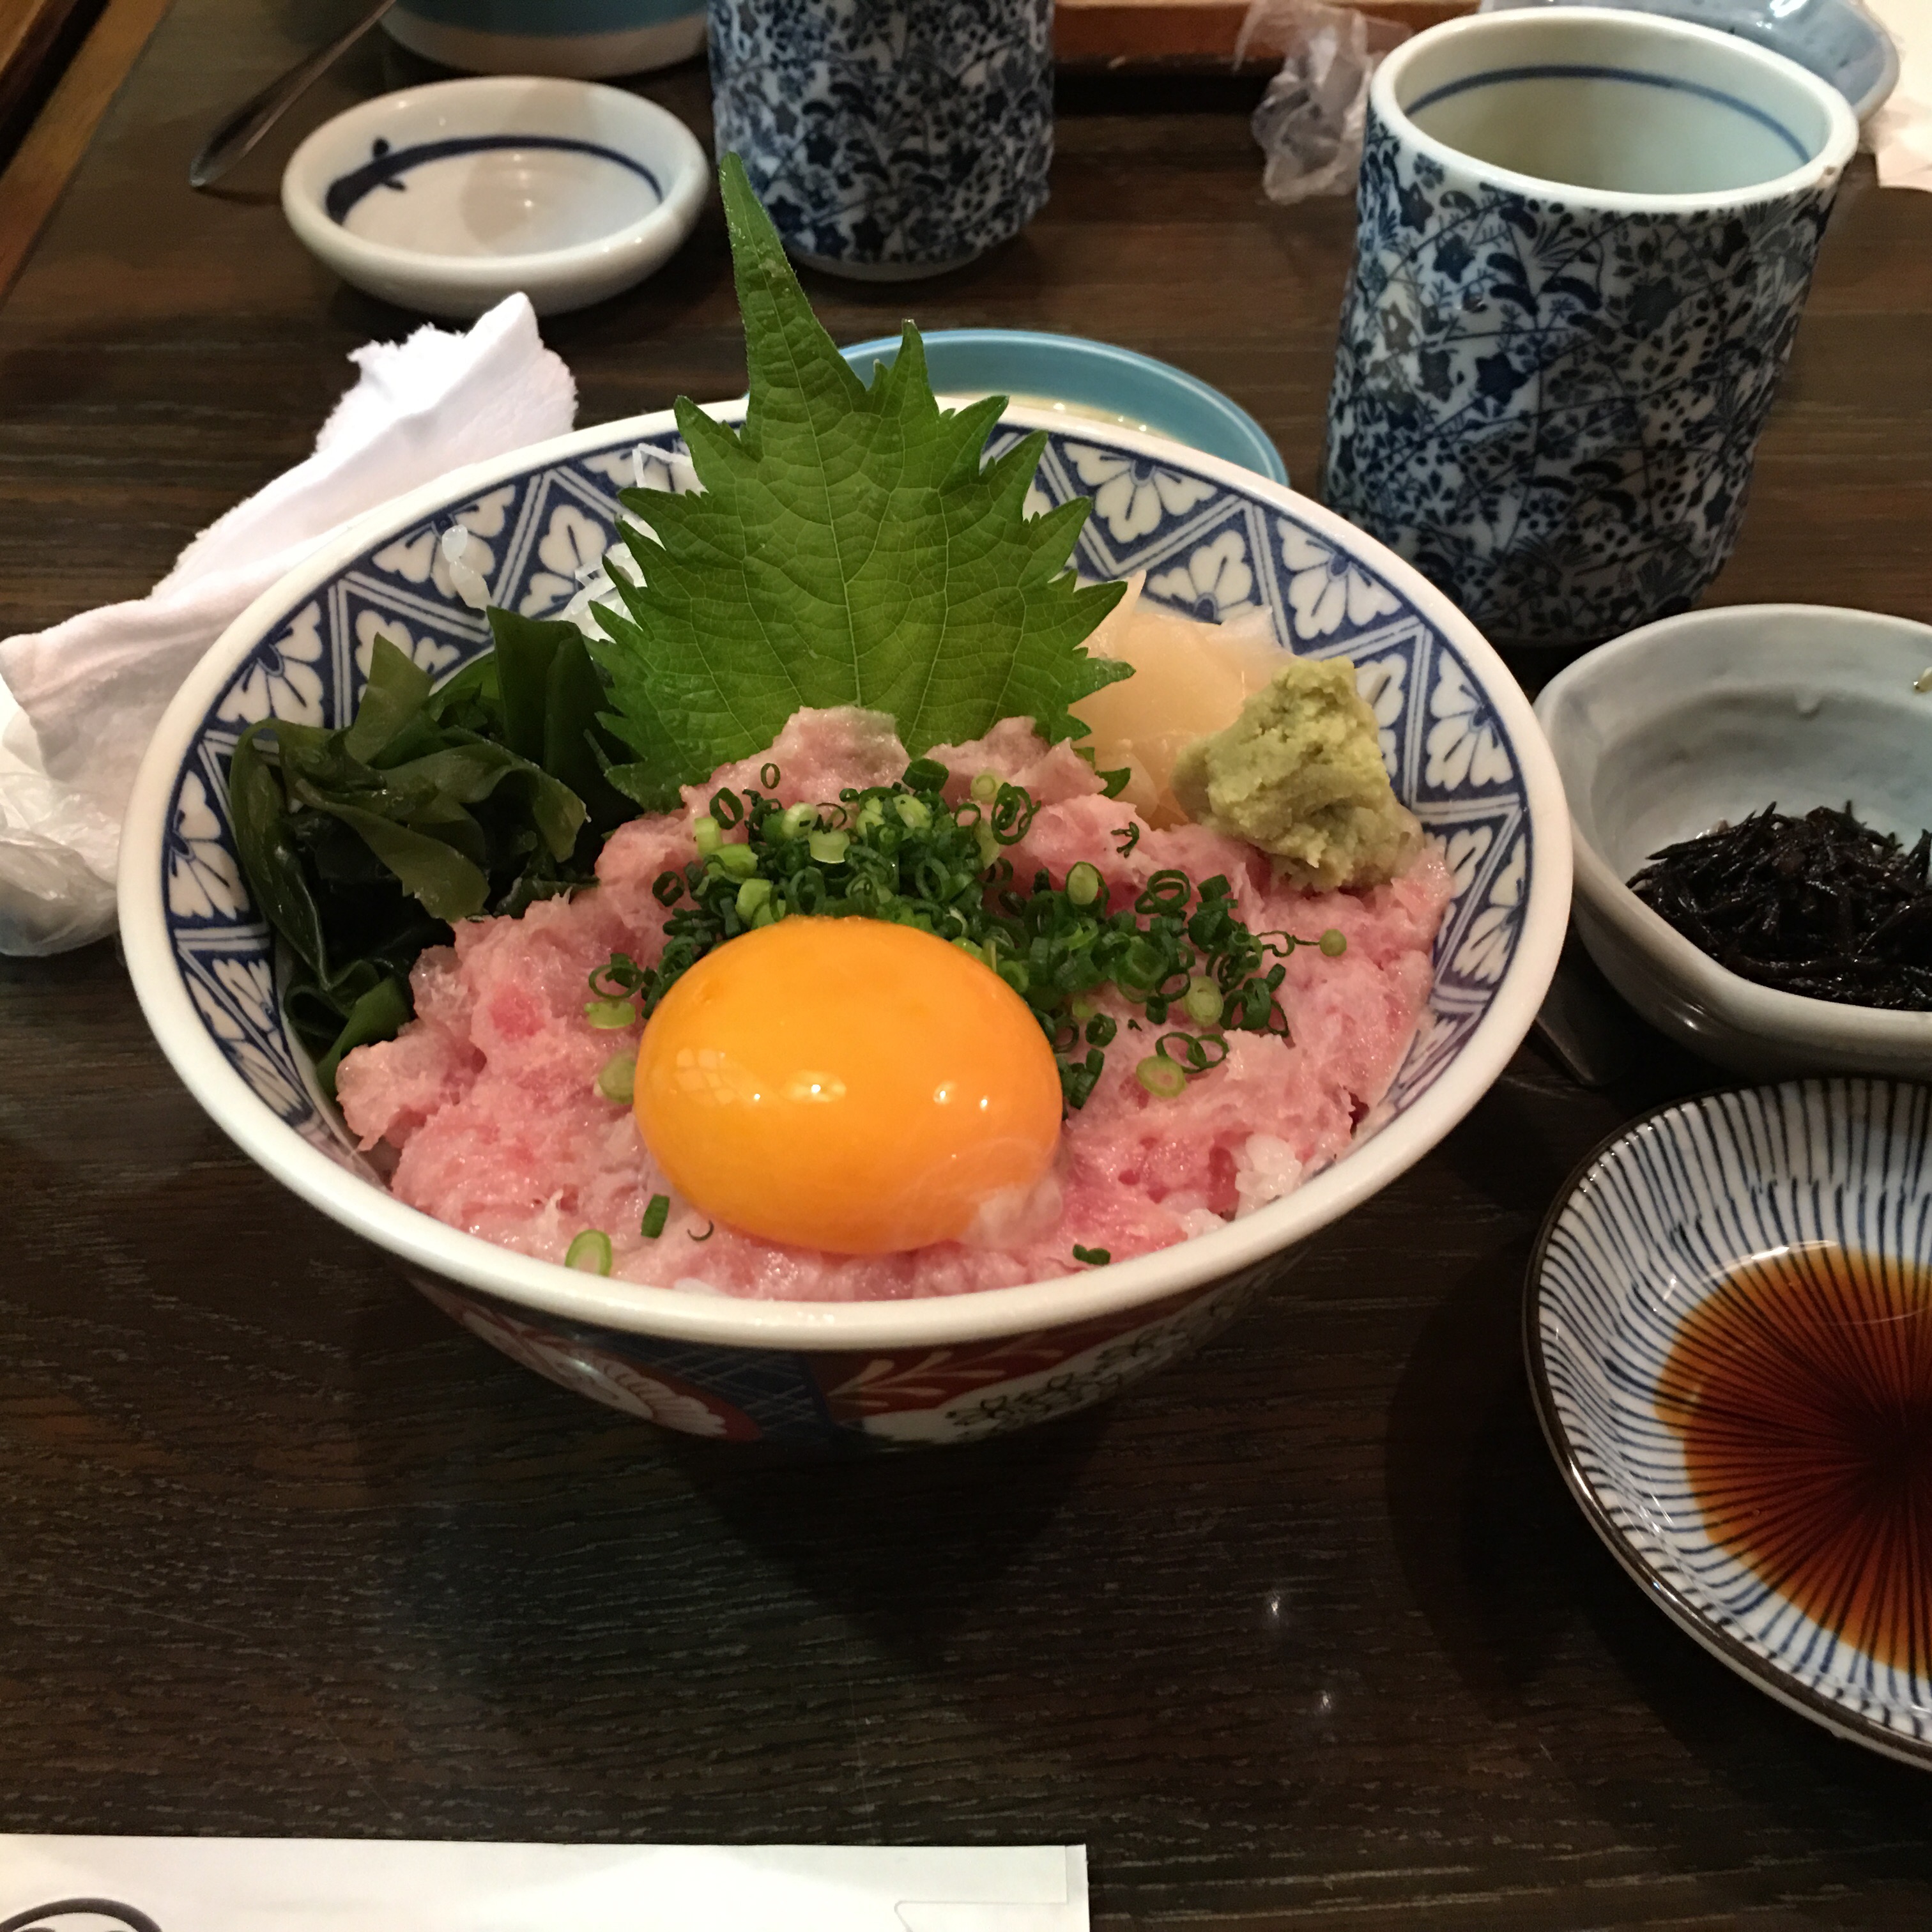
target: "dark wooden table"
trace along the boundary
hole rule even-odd
[[[235,1152],[177,1084],[148,1038],[112,946],[0,969],[0,1829],[859,1842],[1085,1840],[1101,1927],[1805,1928],[1932,1922],[1932,1781],[1832,1739],[1736,1680],[1642,1600],[1568,1503],[1536,1430],[1519,1358],[1522,1276],[1537,1224],[1572,1164],[1634,1110],[1717,1077],[1645,1035],[1613,1089],[1582,1092],[1532,1047],[1434,1156],[1315,1243],[1305,1264],[1231,1334],[1102,1411],[990,1446],[827,1468],[670,1438],[550,1388],[457,1331],[356,1241],[297,1203]],[[226,194],[192,196],[183,170],[207,124],[343,15],[322,0],[181,0],[135,73],[0,318],[0,631],[142,591],[194,530],[304,453],[361,341],[413,326],[314,266],[284,230],[273,193],[281,155],[308,125],[397,76],[374,46],[343,68]],[[1352,212],[1268,206],[1245,121],[1254,86],[1153,79],[1069,83],[1049,208],[1018,242],[966,272],[906,292],[814,284],[826,322],[848,340],[898,319],[1083,330],[1183,363],[1249,407],[1312,478]],[[1932,199],[1878,191],[1862,163],[1842,198],[1722,598],[1841,602],[1932,619]],[[654,281],[546,332],[578,374],[584,422],[737,389],[742,361],[717,219]],[[707,133],[704,76],[692,68],[646,86]]]

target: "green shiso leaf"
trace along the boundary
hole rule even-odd
[[[1118,583],[1079,587],[1066,568],[1088,507],[1079,500],[1029,520],[1024,503],[1046,439],[1037,433],[982,468],[982,447],[1006,400],[992,397],[956,412],[937,407],[916,330],[907,324],[899,355],[868,390],[849,368],[812,313],[736,156],[727,154],[719,172],[748,350],[750,401],[742,431],[734,432],[681,398],[676,410],[703,493],[625,492],[624,500],[656,533],[626,532],[644,583],[618,585],[626,613],[597,610],[610,641],[592,646],[611,688],[603,722],[635,756],[608,770],[610,781],[647,808],[674,805],[680,788],[766,746],[799,708],[856,704],[891,713],[909,754],[979,736],[1005,716],[1030,717],[1050,741],[1084,731],[1069,708],[1130,669],[1088,655],[1082,644],[1123,593]]]

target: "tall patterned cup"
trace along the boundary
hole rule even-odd
[[[1822,232],[1857,128],[1842,98],[1792,62],[1718,32],[1641,13],[1561,7],[1467,17],[1426,31],[1390,56],[1372,80],[1358,200],[1358,233],[1329,406],[1325,500],[1418,565],[1500,644],[1576,646],[1688,607],[1726,560],[1738,532],[1756,443],[1790,353]]]
[[[810,265],[861,279],[896,280],[942,272],[1016,235],[1045,203],[1052,147],[1052,0],[710,0],[710,38],[717,150],[738,152],[789,253]]]

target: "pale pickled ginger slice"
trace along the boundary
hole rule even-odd
[[[1285,658],[1266,613],[1258,610],[1225,624],[1209,624],[1165,608],[1142,596],[1144,572],[1130,578],[1127,593],[1085,642],[1090,653],[1132,664],[1135,674],[1090,694],[1071,708],[1091,733],[1082,747],[1091,747],[1097,770],[1126,769],[1130,775],[1123,797],[1153,826],[1168,826],[1188,821],[1171,785],[1173,764],[1183,746],[1224,729],[1239,716],[1246,698],[1266,686]]]

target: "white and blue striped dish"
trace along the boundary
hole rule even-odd
[[[1756,1324],[1766,1311],[1736,1271],[1799,1256],[1865,1255],[1918,1316],[1932,1313],[1914,1299],[1932,1259],[1932,1088],[1870,1079],[1798,1082],[1686,1100],[1639,1120],[1592,1154],[1550,1211],[1529,1268],[1525,1346],[1533,1395],[1546,1435],[1570,1490],[1612,1552],[1666,1613],[1738,1674],[1840,1736],[1920,1765],[1932,1766],[1932,1663],[1920,1636],[1932,1618],[1932,1582],[1908,1550],[1891,1574],[1912,1638],[1904,1662],[1883,1659],[1814,1618],[1745,1558],[1719,1543],[1690,1479],[1684,1437],[1666,1419],[1666,1386],[1684,1389],[1680,1349],[1688,1323],[1724,1294]],[[1922,1361],[1923,1340],[1894,1312],[1878,1312],[1852,1295],[1856,1318],[1838,1332],[1853,1353]],[[1766,1467],[1748,1487],[1767,1519],[1797,1492],[1785,1474]],[[1826,1351],[1792,1348],[1785,1335],[1778,1363],[1798,1378],[1824,1373]],[[1821,1451],[1797,1434],[1787,1444],[1792,1460],[1807,1470]]]

